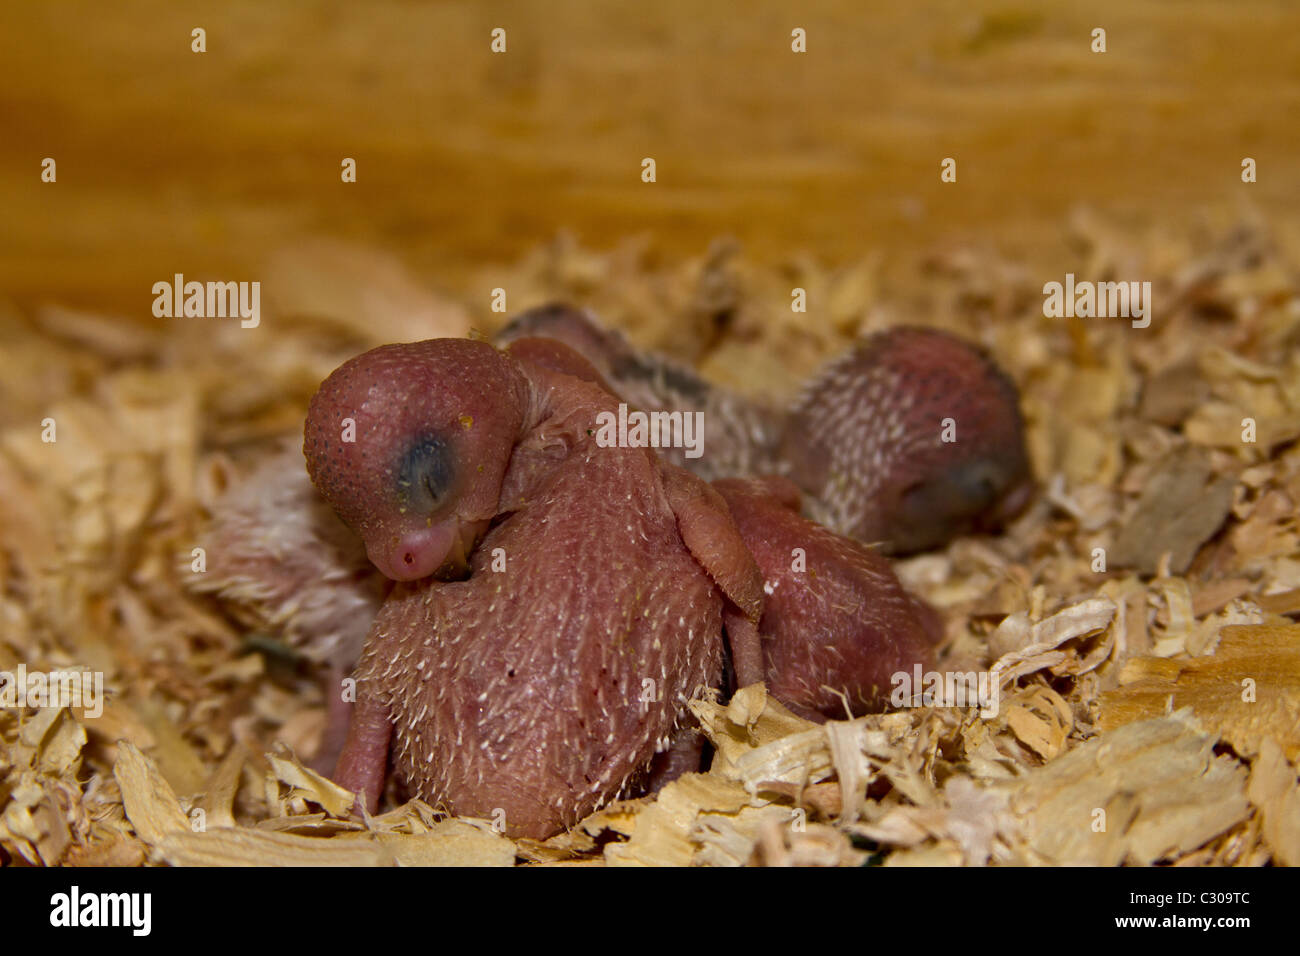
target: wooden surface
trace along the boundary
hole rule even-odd
[[[511,261],[565,229],[596,249],[642,233],[666,256],[699,255],[716,235],[734,235],[760,264],[808,252],[833,263],[876,251],[891,259],[953,238],[992,243],[1018,258],[1048,257],[1054,274],[1073,265],[1061,229],[1070,209],[1084,204],[1142,228],[1253,208],[1293,219],[1300,197],[1300,4],[1260,0],[1229,3],[1114,0],[1085,4],[980,2],[791,4],[608,3],[336,2],[85,2],[5,5],[0,15],[0,191],[0,292],[23,304],[50,300],[148,318],[150,284],[175,272],[253,280],[268,251],[307,236],[342,236],[397,254],[435,285],[477,297],[487,290],[466,287],[469,264]],[[1240,183],[1241,157],[1259,160],[1259,183]],[[358,159],[359,184],[339,182],[343,156]],[[958,158],[958,183],[939,183],[939,162]],[[508,53],[488,51],[493,26],[507,28]],[[1107,29],[1109,53],[1089,52],[1089,31]],[[38,181],[45,156],[58,160],[58,185]],[[790,29],[807,29],[809,53],[790,52]],[[189,52],[193,26],[206,27],[208,53]],[[658,161],[658,183],[639,181],[645,155]]]

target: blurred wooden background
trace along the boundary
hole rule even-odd
[[[807,252],[834,263],[876,250],[889,259],[950,238],[994,243],[1014,257],[1063,256],[1062,222],[1081,203],[1135,224],[1180,223],[1248,204],[1292,220],[1300,203],[1300,6],[1288,0],[1107,0],[1086,4],[949,0],[932,3],[595,3],[578,0],[509,3],[304,0],[296,3],[81,1],[5,5],[0,15],[0,292],[23,304],[51,300],[147,318],[153,282],[173,274],[253,280],[268,251],[310,235],[349,238],[396,254],[436,286],[467,294],[467,265],[512,260],[564,229],[600,249],[629,234],[646,234],[665,255],[698,255],[716,235],[734,235],[760,264]],[[1242,186],[1239,162],[1247,154],[1259,160],[1259,184]],[[944,155],[960,162],[956,186],[938,182]],[[340,159],[358,159],[359,184],[340,183]],[[1105,27],[1110,52],[1091,54],[1089,32]],[[58,161],[58,185],[38,181],[45,156]],[[507,29],[509,53],[490,53],[489,32]],[[790,52],[790,30],[807,29],[809,53]],[[658,160],[658,183],[639,181],[643,156]],[[206,28],[208,53],[190,52],[190,29]]]

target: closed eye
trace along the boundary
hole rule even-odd
[[[435,511],[443,502],[450,490],[454,475],[453,456],[448,442],[438,435],[428,434],[419,437],[410,445],[400,460],[396,469],[397,496],[401,509],[429,513]]]

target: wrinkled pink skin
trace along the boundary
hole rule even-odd
[[[785,478],[761,479],[728,479],[715,482],[764,577],[765,607],[758,628],[762,651],[761,675],[741,674],[741,685],[763,678],[769,691],[790,709],[810,719],[847,718],[885,709],[892,685],[891,676],[919,664],[929,670],[942,629],[937,612],[904,590],[886,559],[875,551],[799,516],[799,490]],[[729,627],[745,628],[746,621],[729,622]]]
[[[532,412],[527,384],[515,373],[516,364],[485,343],[463,340],[435,340],[411,345],[383,346],[348,362],[333,372],[310,403],[303,451],[312,480],[346,524],[360,535],[371,561],[390,579],[405,581],[458,570],[489,521],[498,513],[500,482],[512,455],[523,420]],[[414,454],[421,439],[425,455]]]
[[[399,586],[380,610],[356,671],[359,700],[335,778],[376,807],[391,746],[395,772],[421,797],[461,815],[491,817],[502,811],[510,835],[543,838],[570,826],[613,796],[683,729],[684,701],[720,681],[724,604],[755,620],[761,611],[760,577],[719,496],[704,483],[642,449],[600,448],[593,437],[597,412],[614,409],[618,401],[599,386],[472,341],[439,340],[376,350],[347,363],[326,380],[310,406],[304,449],[319,490],[393,571],[446,569],[446,541],[460,540],[470,554],[468,578],[460,581],[422,580]],[[411,446],[440,448],[432,491],[417,497],[401,484],[422,478],[409,467]],[[337,438],[347,417],[356,422],[356,442]]]

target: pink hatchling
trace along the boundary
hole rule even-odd
[[[613,796],[683,729],[684,701],[721,681],[723,606],[757,621],[762,598],[759,574],[718,494],[702,481],[640,448],[600,447],[594,438],[597,414],[616,407],[616,399],[597,385],[479,342],[447,339],[379,348],[347,362],[324,382],[310,405],[303,446],[313,481],[346,522],[361,535],[373,562],[393,578],[405,579],[381,608],[356,671],[358,699],[336,778],[376,806],[391,744],[395,770],[417,794],[460,815],[503,816],[508,834],[542,838],[569,826]],[[431,572],[453,577],[469,556],[464,580],[428,579]]]
[[[800,516],[798,488],[782,477],[758,479],[725,479],[715,482],[764,577],[765,602],[763,615],[757,626],[762,652],[762,669],[738,675],[741,686],[763,680],[769,692],[796,713],[819,722],[827,718],[843,719],[885,709],[892,687],[891,675],[919,664],[928,670],[934,660],[934,647],[942,635],[942,623],[936,611],[905,590],[887,560],[876,551]],[[727,627],[734,644],[742,646],[754,623],[728,613]]]
[[[612,390],[640,409],[703,410],[708,427],[703,457],[688,460],[672,448],[663,453],[706,479],[786,474],[801,489],[807,515],[835,531],[890,552],[909,553],[939,547],[961,534],[995,528],[1024,505],[1033,489],[1016,386],[980,348],[936,329],[898,327],[866,337],[815,376],[791,407],[782,409],[711,384],[690,369],[662,356],[637,350],[616,330],[604,327],[587,311],[552,304],[523,313],[500,332],[499,342],[526,335],[544,336],[564,342],[592,363]]]
[[[901,552],[936,546],[967,530],[994,526],[1022,505],[1031,487],[1015,388],[982,352],[940,332],[902,328],[868,338],[822,373],[787,412],[717,389],[690,370],[633,348],[584,312],[556,306],[525,313],[501,334],[510,350],[461,339],[378,348],[345,364],[328,378],[311,404],[303,449],[314,484],[361,541],[373,565],[398,583],[373,624],[357,671],[358,699],[337,777],[376,806],[391,746],[395,771],[418,795],[464,815],[502,814],[511,834],[543,837],[564,828],[641,778],[656,752],[655,777],[699,766],[683,702],[699,690],[718,686],[728,646],[737,687],[760,681],[796,712],[817,720],[882,708],[893,672],[932,663],[942,624],[936,612],[905,591],[874,544]],[[328,627],[331,665],[347,669],[360,647],[366,613],[386,590],[364,574],[318,502],[299,492],[235,488],[219,503],[211,537],[227,560],[205,588],[253,604],[259,618],[295,623],[307,607],[347,609]],[[620,399],[639,409],[705,413],[705,455],[694,460],[673,449],[605,448],[597,440],[596,415],[613,411]],[[277,529],[288,531],[284,547],[265,549]],[[276,515],[287,494],[293,515]]]

